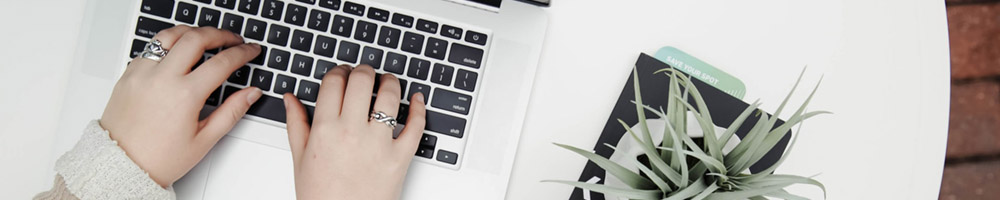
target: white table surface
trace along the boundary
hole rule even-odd
[[[949,93],[949,60],[944,2],[932,0],[850,0],[830,1],[808,0],[712,1],[686,0],[630,1],[564,0],[555,2],[549,10],[551,21],[508,192],[508,199],[566,199],[572,187],[538,181],[546,179],[576,180],[586,159],[553,146],[552,141],[590,149],[594,144],[634,62],[640,52],[653,53],[661,46],[675,46],[742,79],[747,85],[746,101],[761,99],[766,110],[773,111],[803,66],[809,66],[803,85],[810,86],[824,75],[823,84],[810,108],[832,111],[834,115],[818,117],[806,122],[797,146],[778,173],[813,175],[827,186],[829,199],[936,199],[942,170],[947,132]],[[0,198],[27,198],[51,186],[52,174],[50,152],[66,81],[67,70],[72,60],[84,2],[72,0],[7,2],[0,10],[5,27],[0,31],[0,129]],[[814,198],[823,198],[816,188],[794,185],[790,191]],[[51,11],[33,9],[44,5],[56,5]],[[795,106],[803,99],[803,92],[792,99]]]

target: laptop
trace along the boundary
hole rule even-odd
[[[404,98],[397,118],[405,123],[409,96],[417,92],[425,94],[427,105],[427,125],[407,176],[402,195],[403,199],[502,199],[505,194],[548,21],[544,7],[549,1],[481,0],[93,0],[88,2],[63,109],[53,159],[73,146],[86,122],[100,116],[115,83],[127,64],[158,31],[177,25],[204,26],[229,30],[263,47],[258,57],[232,74],[206,101],[203,113],[209,113],[232,92],[248,87],[260,87],[265,95],[252,106],[246,117],[188,174],[173,185],[180,199],[295,199],[293,170],[284,122],[284,111],[281,94],[291,92],[301,99],[307,110],[312,110],[323,74],[334,66],[367,64],[373,66],[378,74],[392,74],[399,77]],[[214,55],[216,51],[206,51],[202,61]]]

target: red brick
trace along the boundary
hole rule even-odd
[[[952,79],[962,79],[1000,75],[1000,4],[994,3],[985,4],[970,4],[947,7],[947,12],[949,24],[949,36],[951,52]]]
[[[947,153],[947,157],[965,157],[977,155],[990,155],[1000,153],[1000,83],[993,81],[978,81],[970,83],[953,84],[951,92],[951,110]]]
[[[986,199],[1000,199],[1000,160],[972,163],[966,163],[946,166],[943,173],[942,181],[939,199],[944,200]]]

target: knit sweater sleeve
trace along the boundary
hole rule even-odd
[[[128,157],[123,149],[118,146],[116,141],[111,139],[108,132],[101,127],[98,119],[89,123],[77,144],[57,160],[55,167],[57,174],[52,190],[39,194],[35,199],[81,199],[85,200],[94,199],[176,199],[172,186],[164,188],[158,184],[143,170]]]

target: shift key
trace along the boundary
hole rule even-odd
[[[464,119],[445,114],[439,113],[434,111],[426,110],[426,123],[425,128],[428,130],[458,138],[462,138],[464,135],[464,131],[466,120]]]
[[[431,106],[437,108],[446,110],[462,114],[467,116],[471,102],[471,98],[470,96],[446,90],[440,88],[436,88],[434,92],[433,98],[431,102]]]

